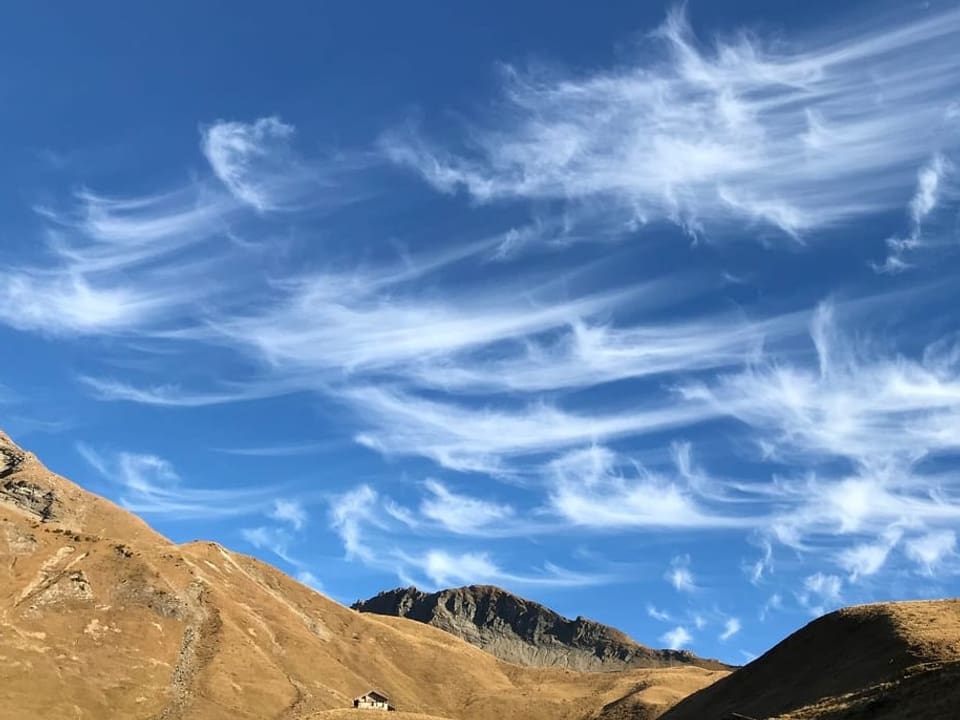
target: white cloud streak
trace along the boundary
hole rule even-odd
[[[357,559],[368,562],[374,562],[376,552],[362,539],[365,526],[383,526],[379,511],[379,494],[368,485],[362,485],[339,496],[332,501],[330,510],[331,526],[340,536],[348,559]]]
[[[605,415],[589,415],[565,411],[542,403],[516,409],[478,409],[451,402],[436,401],[382,388],[368,387],[349,391],[345,396],[366,415],[375,427],[357,436],[360,443],[389,454],[416,454],[429,457],[449,469],[496,472],[504,472],[503,458],[527,456],[609,438],[636,435],[688,425],[711,416],[705,406],[664,404],[630,412]],[[673,496],[668,502],[681,503],[682,499]]]
[[[219,121],[203,129],[201,147],[214,173],[235,197],[261,212],[283,209],[306,193],[310,180],[310,173],[300,162],[290,146],[296,130],[276,117],[263,117],[251,123]]]
[[[186,311],[201,300],[225,289],[211,277],[212,256],[197,252],[224,229],[224,218],[233,210],[230,202],[197,186],[171,193],[120,199],[83,192],[76,195],[77,211],[65,214],[43,209],[41,213],[52,225],[47,233],[46,262],[34,265],[7,265],[0,293],[0,321],[17,329],[57,335],[114,334],[155,327]]]
[[[836,607],[842,603],[842,579],[835,575],[818,572],[804,579],[802,591],[798,595],[799,602],[814,616],[822,615],[828,607]]]
[[[470,535],[484,532],[487,527],[513,518],[515,513],[513,508],[508,505],[496,503],[453,492],[437,480],[429,480],[424,484],[429,495],[421,502],[420,513],[423,517],[438,523],[453,533]]]
[[[463,584],[492,583],[514,586],[577,587],[609,582],[612,578],[598,573],[580,573],[548,562],[523,574],[502,568],[490,553],[481,550],[459,551],[431,546],[422,550],[406,549],[421,543],[412,538],[422,526],[408,512],[366,484],[331,499],[331,527],[340,535],[348,559],[356,559],[371,567],[396,574],[401,581],[437,588]],[[466,516],[454,519],[442,513],[451,509],[450,505],[457,497],[444,489],[425,500],[425,517],[430,520],[447,520],[449,529],[455,533],[471,534],[480,527]],[[474,502],[473,507],[486,514],[486,523],[507,512],[491,504]],[[396,533],[391,534],[398,522],[402,526],[407,541],[398,545]]]
[[[299,570],[296,575],[297,580],[303,584],[319,592],[324,590],[323,582],[311,571],[307,570]]]
[[[394,132],[383,139],[384,152],[395,162],[412,167],[438,189],[451,192],[461,187],[481,201],[514,198],[602,202],[642,222],[667,218],[693,231],[746,219],[772,226],[792,236],[852,219],[892,202],[912,180],[914,169],[942,142],[958,142],[945,126],[949,102],[960,90],[960,60],[953,49],[960,40],[960,11],[952,8],[913,19],[890,17],[840,38],[821,32],[814,38],[794,38],[792,42],[765,43],[758,35],[742,33],[731,39],[715,39],[709,48],[696,38],[681,9],[673,10],[630,65],[578,76],[504,68],[505,98],[486,126],[474,126],[467,131],[469,150],[459,155],[440,149],[410,132]]]
[[[684,555],[673,558],[670,569],[666,572],[665,577],[676,591],[689,593],[694,592],[697,588],[690,566],[690,559],[689,555]]]
[[[666,477],[652,473],[603,447],[594,445],[585,449],[573,450],[550,462],[547,469],[547,476],[550,482],[550,506],[553,511],[575,525],[603,529],[626,528],[720,528],[749,527],[750,518],[726,515],[722,509],[704,506],[697,490],[677,477]]]
[[[672,622],[672,616],[668,611],[659,609],[652,605],[647,605],[647,614],[654,619],[663,622]]]
[[[308,514],[299,501],[281,498],[273,501],[273,509],[268,513],[272,519],[289,524],[295,530],[299,531],[306,525],[308,518]]]
[[[940,539],[960,518],[960,479],[953,470],[943,473],[927,470],[924,461],[951,456],[960,449],[960,436],[950,430],[960,425],[960,370],[954,345],[943,340],[930,344],[919,358],[885,355],[862,335],[856,343],[844,334],[831,305],[825,303],[815,314],[810,328],[816,357],[812,367],[778,361],[775,356],[738,374],[723,376],[712,386],[694,385],[685,389],[688,396],[709,403],[746,423],[783,461],[815,468],[796,478],[777,477],[773,483],[744,485],[741,489],[776,506],[765,524],[770,537],[802,551],[826,550],[853,581],[879,573],[907,535],[904,550],[923,572],[926,566],[919,552],[911,554],[917,536],[935,532]],[[757,565],[754,576],[758,581],[767,563]],[[837,461],[847,463],[849,470],[837,469]]]
[[[883,265],[873,266],[878,272],[891,273],[901,272],[909,267],[909,263],[905,259],[908,253],[925,244],[923,228],[924,222],[936,209],[942,193],[944,180],[953,166],[942,153],[936,152],[928,162],[921,167],[917,175],[915,193],[908,207],[911,223],[911,230],[907,237],[891,237],[886,241],[890,252]]]
[[[906,541],[906,555],[915,562],[924,574],[932,575],[947,558],[955,554],[957,541],[956,534],[953,530],[944,529],[928,533],[922,536]]]
[[[155,455],[128,452],[102,453],[84,444],[78,444],[77,449],[81,456],[108,481],[118,486],[120,503],[126,508],[140,514],[161,515],[176,519],[197,519],[262,514],[269,506],[269,496],[276,493],[278,489],[247,489],[199,488],[185,484],[169,461]]]
[[[916,192],[910,203],[910,213],[917,236],[919,237],[924,219],[934,210],[937,204],[941,181],[948,167],[948,163],[944,156],[938,153],[918,172]]]
[[[849,580],[852,584],[862,577],[872,576],[879,572],[887,561],[890,554],[900,540],[902,533],[899,529],[892,529],[883,540],[873,543],[864,543],[842,550],[839,555],[839,564],[849,572]]]
[[[726,620],[724,624],[724,629],[719,638],[720,642],[725,642],[741,631],[742,625],[739,619],[734,617],[731,617]]]
[[[563,587],[580,587],[604,582],[607,578],[573,572],[548,563],[538,571],[519,575],[502,569],[488,553],[482,552],[453,553],[442,549],[431,549],[419,556],[401,553],[397,556],[409,566],[404,572],[420,573],[429,581],[425,584],[436,589],[469,584],[493,584],[521,586]]]
[[[673,629],[665,633],[660,637],[660,641],[668,648],[676,650],[682,649],[688,647],[693,638],[689,631],[684,626],[678,626]]]

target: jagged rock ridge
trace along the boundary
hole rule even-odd
[[[368,600],[355,603],[352,608],[362,612],[404,617],[437,627],[473,644],[508,662],[535,667],[563,667],[577,670],[610,671],[634,667],[664,667],[678,665],[697,665],[713,669],[727,667],[716,661],[704,660],[684,650],[655,650],[639,644],[618,629],[581,617],[571,620],[538,603],[518,597],[495,586],[477,585],[428,593],[413,587],[385,591]]]

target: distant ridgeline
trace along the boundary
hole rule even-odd
[[[571,620],[538,603],[524,599],[493,586],[475,585],[427,594],[414,587],[385,591],[368,600],[355,602],[352,609],[367,613],[404,617],[437,627],[479,647],[508,662],[535,667],[561,667],[578,670],[613,671],[628,668],[649,668],[679,665],[695,665],[711,669],[723,669],[729,667],[717,661],[702,659],[685,650],[657,650],[641,645],[619,630],[582,617]]]

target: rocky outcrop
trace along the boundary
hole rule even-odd
[[[0,499],[14,504],[46,521],[54,519],[56,497],[52,491],[46,490],[38,485],[24,480],[15,480],[11,477],[21,470],[27,456],[23,451],[7,440],[5,435],[0,434],[0,482]]]
[[[523,665],[541,667],[561,667],[578,670],[602,671],[680,665],[697,665],[713,669],[726,667],[716,661],[704,660],[687,651],[652,649],[641,645],[619,630],[582,617],[570,620],[542,605],[519,597],[493,586],[470,586],[427,594],[414,587],[385,591],[368,600],[355,603],[353,609],[363,612],[404,617],[437,627],[479,647],[504,660]]]

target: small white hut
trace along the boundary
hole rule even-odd
[[[354,699],[353,704],[354,708],[387,711],[392,711],[396,709],[389,704],[389,698],[381,693],[374,690],[370,690],[364,694],[359,696]]]

